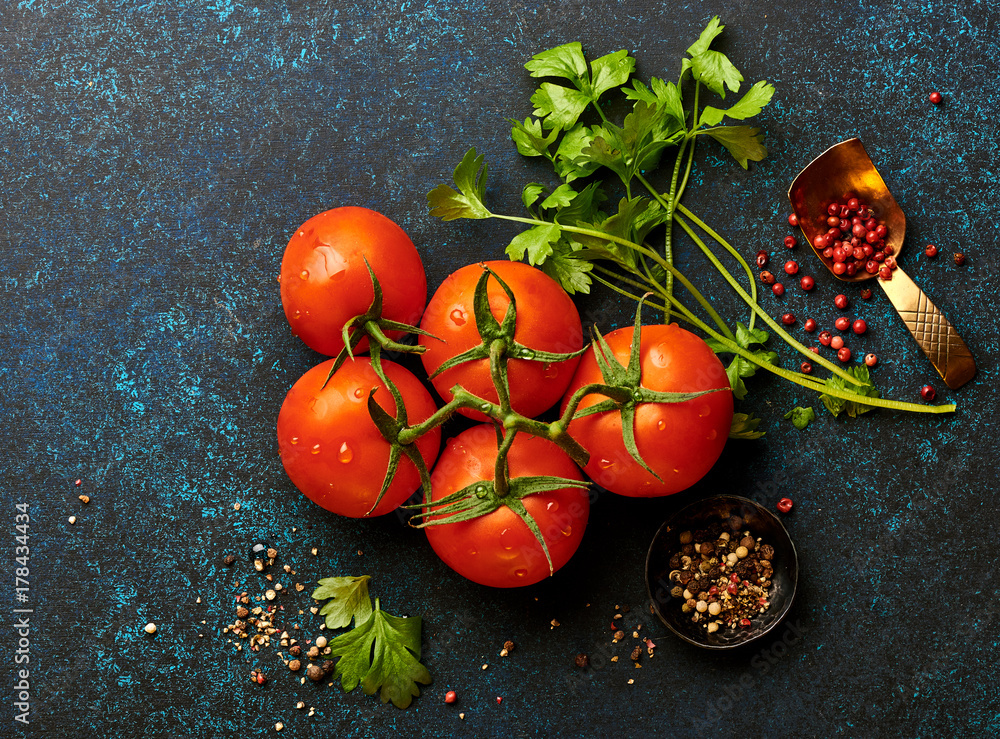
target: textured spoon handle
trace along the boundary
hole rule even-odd
[[[971,353],[953,326],[920,288],[900,269],[895,269],[891,281],[877,280],[887,295],[920,347],[931,361],[949,388],[956,389],[968,382],[976,373],[976,365]]]

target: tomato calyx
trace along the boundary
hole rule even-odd
[[[540,527],[522,501],[528,496],[565,488],[587,489],[590,485],[584,481],[554,476],[525,476],[510,478],[505,476],[496,480],[480,480],[434,502],[432,509],[429,503],[402,507],[422,510],[409,521],[411,526],[422,529],[432,526],[444,525],[467,521],[493,513],[503,507],[507,507],[524,522],[539,543],[546,557],[550,575],[554,573],[552,557]],[[503,448],[506,444],[508,450],[515,433],[506,436],[498,453],[498,461],[507,458]]]
[[[510,287],[488,266],[484,264],[482,274],[476,284],[473,299],[473,309],[477,330],[482,340],[480,344],[445,361],[430,375],[432,379],[447,370],[467,362],[489,358],[494,381],[502,405],[509,404],[509,389],[507,377],[507,360],[514,359],[550,363],[561,362],[582,355],[590,347],[584,347],[575,352],[559,353],[533,349],[515,341],[515,332],[517,312],[515,296]],[[502,321],[497,321],[490,308],[487,287],[490,276],[496,280],[508,298],[509,302]]]
[[[645,462],[639,453],[635,436],[635,419],[637,406],[644,403],[681,403],[728,388],[715,388],[703,391],[685,392],[666,392],[649,390],[641,385],[641,314],[644,301],[651,293],[647,293],[639,301],[635,317],[629,355],[628,366],[622,365],[616,358],[612,349],[596,326],[592,329],[594,351],[604,384],[597,383],[584,386],[572,396],[563,415],[564,418],[575,419],[598,413],[615,412],[620,414],[624,447],[635,462],[661,482],[662,478]],[[602,394],[606,399],[577,412],[580,403],[587,394]]]
[[[400,431],[411,428],[408,424],[406,407],[399,390],[385,375],[378,357],[379,351],[377,345],[373,345],[372,362],[373,367],[392,396],[396,409],[395,418],[387,412],[373,399],[377,388],[373,388],[369,393],[367,400],[368,411],[376,428],[390,446],[390,455],[383,483],[374,503],[366,516],[376,510],[393,481],[398,469],[401,456],[405,454],[415,465],[420,475],[422,489],[426,498],[430,493],[430,474],[422,456],[414,443],[404,443],[400,441]]]
[[[344,347],[338,354],[328,376],[327,382],[349,357],[353,359],[355,350],[364,337],[368,337],[371,355],[374,357],[377,347],[393,352],[419,354],[425,351],[424,347],[396,341],[388,337],[386,331],[397,331],[437,338],[428,332],[415,326],[383,317],[383,293],[380,283],[366,257],[363,258],[372,283],[373,291],[373,299],[365,313],[353,317],[344,324],[342,331]]]

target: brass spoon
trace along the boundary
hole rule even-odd
[[[813,246],[813,239],[827,231],[827,206],[851,193],[870,206],[888,229],[886,244],[893,247],[893,256],[898,259],[905,235],[905,217],[858,138],[853,138],[835,145],[814,159],[794,180],[788,192],[792,207],[807,242],[824,264],[838,279],[849,282],[860,282],[877,276],[860,269],[854,277],[833,273],[832,262]],[[968,382],[976,373],[975,361],[966,345],[952,325],[919,287],[897,266],[889,280],[877,279],[920,347],[931,361],[949,388],[956,389]]]

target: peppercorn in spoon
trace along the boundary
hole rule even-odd
[[[905,233],[905,217],[859,139],[853,138],[835,145],[814,159],[793,181],[788,194],[798,224],[808,242],[824,264],[837,278],[851,283],[876,278],[920,347],[931,361],[949,388],[958,389],[976,374],[975,361],[966,345],[953,326],[927,296],[898,266],[896,259],[902,247]]]

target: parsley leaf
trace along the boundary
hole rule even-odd
[[[655,77],[650,79],[650,85],[648,89],[640,80],[633,80],[633,88],[623,90],[626,98],[643,101],[648,104],[657,106],[667,115],[675,120],[679,125],[683,125],[686,117],[679,88],[671,82],[667,82]]]
[[[568,79],[574,82],[579,81],[587,72],[587,65],[580,42],[572,42],[547,50],[535,55],[525,66],[533,77],[555,77]]]
[[[720,52],[710,50],[710,45],[726,26],[720,24],[719,16],[714,16],[697,41],[688,48],[689,59],[683,61],[681,77],[689,68],[694,79],[702,83],[709,89],[724,98],[727,86],[732,92],[737,92],[743,79],[742,75],[726,56]]]
[[[590,273],[593,269],[593,263],[585,259],[575,258],[570,254],[562,252],[555,252],[541,265],[541,269],[560,284],[567,293],[571,294],[578,293],[589,294],[592,281]]]
[[[566,129],[573,126],[591,101],[589,97],[581,91],[545,82],[536,91],[531,100],[534,106],[533,114],[543,119],[543,125],[548,128]]]
[[[762,419],[754,417],[753,414],[739,413],[734,413],[729,434],[729,438],[753,440],[764,436],[765,432],[756,430]]]
[[[337,629],[348,627],[353,619],[356,625],[365,622],[373,611],[368,591],[368,583],[370,576],[357,577],[345,576],[319,579],[319,587],[311,594],[314,600],[328,600],[321,609],[320,614],[325,616],[327,629]]]
[[[825,385],[834,389],[848,391],[868,397],[879,398],[881,397],[879,392],[870,381],[870,375],[866,365],[857,365],[847,370],[864,384],[860,386],[852,384],[848,388],[846,380],[836,375],[827,378]],[[854,418],[875,408],[858,401],[845,400],[825,393],[820,395],[820,399],[828,410],[834,417],[838,417],[841,412],[846,412],[848,416]]]
[[[555,140],[559,134],[559,130],[552,130],[547,135],[543,133],[541,123],[538,119],[526,118],[523,123],[516,120],[511,121],[512,125],[511,136],[519,153],[525,156],[539,156],[548,155],[548,148]]]
[[[753,345],[763,345],[769,338],[768,332],[762,329],[749,329],[738,321],[735,336],[736,343],[741,347],[751,352],[761,363],[777,365],[778,353],[761,348],[754,350]],[[747,395],[747,389],[743,380],[755,375],[758,365],[737,354],[726,370],[735,398],[741,400]],[[705,341],[716,353],[724,353],[729,352],[723,345],[710,338]]]
[[[759,81],[749,89],[743,97],[735,104],[729,108],[724,110],[707,105],[702,112],[700,119],[701,125],[716,126],[726,117],[737,120],[744,120],[758,115],[767,104],[769,104],[775,92],[774,86],[764,81]]]
[[[624,85],[635,69],[635,60],[623,49],[591,61],[589,70],[579,42],[572,42],[535,55],[525,66],[534,78],[551,77],[569,80],[573,88],[544,81],[531,98],[536,116],[543,119],[543,127],[551,129],[567,130],[575,125],[580,116],[590,103],[596,104],[603,93]]]
[[[530,264],[534,266],[541,264],[555,251],[551,245],[560,238],[561,231],[558,225],[553,223],[536,226],[522,232],[513,238],[506,249],[507,255],[513,260],[523,260],[526,255]]]
[[[767,150],[763,143],[763,135],[760,129],[747,126],[724,126],[705,130],[698,132],[707,134],[725,146],[736,160],[744,169],[748,169],[748,161],[762,161],[767,155]]]
[[[383,704],[390,701],[399,708],[406,708],[420,692],[417,683],[430,684],[431,674],[420,662],[422,621],[419,617],[405,618],[393,616],[381,610],[379,600],[375,599],[375,609],[366,621],[353,629],[334,638],[330,643],[331,655],[339,658],[334,669],[345,691],[350,692],[360,684],[366,694],[372,695],[378,690]]]
[[[483,202],[484,199],[488,169],[483,156],[477,156],[475,148],[470,148],[452,174],[459,191],[445,184],[439,185],[428,193],[427,197],[431,215],[439,217],[446,222],[462,218],[479,219],[490,218],[492,215]]]
[[[783,415],[785,419],[790,419],[795,427],[800,430],[806,429],[811,421],[815,420],[815,413],[812,407],[803,408],[797,407]]]

